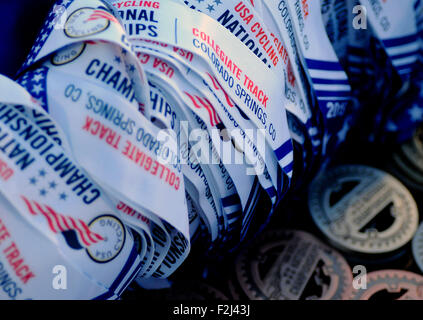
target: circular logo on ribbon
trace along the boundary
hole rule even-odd
[[[64,48],[64,49],[60,50],[52,56],[51,61],[52,65],[59,66],[67,64],[77,59],[82,54],[86,47],[86,43],[77,43]]]
[[[115,21],[116,19],[112,14],[102,9],[97,9],[88,7],[84,7],[77,10],[72,13],[67,20],[65,24],[64,31],[66,35],[71,38],[80,38],[100,33],[108,28],[110,24],[110,21]]]
[[[124,225],[117,217],[110,215],[101,215],[92,220],[88,225],[90,230],[91,231],[101,235],[103,239],[103,241],[93,244],[88,248],[86,250],[90,258],[96,262],[101,263],[106,263],[114,259],[121,251],[124,245],[126,237],[126,233]]]

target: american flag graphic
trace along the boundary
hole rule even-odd
[[[34,44],[26,60],[21,68],[18,72],[18,75],[25,69],[33,63],[44,45],[45,44],[54,28],[57,18],[58,13],[53,9],[48,16],[37,38],[36,39]],[[71,0],[56,1],[56,6],[60,6],[67,9],[73,1]]]
[[[190,99],[196,108],[201,109],[201,108],[205,108],[209,114],[209,118],[211,126],[213,127],[217,125],[222,121],[216,112],[213,106],[207,98],[202,98],[198,96],[189,94],[189,93],[184,91],[184,92]]]
[[[58,213],[48,205],[43,205],[35,201],[30,201],[25,196],[21,196],[31,214],[35,216],[40,215],[46,219],[49,229],[54,233],[62,233],[68,245],[74,249],[81,249],[90,247],[90,246],[99,242],[105,240],[102,236],[90,230],[88,226],[83,220],[75,218]]]
[[[17,82],[25,88],[26,88],[33,98],[44,110],[49,111],[47,103],[47,90],[46,92],[47,84],[47,76],[49,69],[46,67],[40,67],[40,68],[26,72],[23,76],[18,79],[17,78]]]
[[[235,107],[238,111],[241,116],[246,120],[250,120],[248,116],[239,108],[237,104],[235,104],[228,94],[224,89],[217,79],[209,73],[207,71],[207,74],[211,80],[215,90],[217,91],[221,90],[222,91],[224,95],[228,106],[232,108]]]
[[[106,19],[110,21],[115,22],[119,24],[118,20],[110,13],[104,10],[98,9],[96,9],[89,17],[85,22],[92,21],[100,19]]]
[[[217,91],[222,90],[222,91],[225,96],[226,101],[227,103],[230,107],[234,107],[235,105],[230,97],[224,89],[216,78],[217,77],[212,76],[211,74],[207,72],[207,74],[211,80],[213,84],[214,87]]]

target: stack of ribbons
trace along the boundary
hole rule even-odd
[[[141,285],[168,278],[185,260],[193,243],[201,241],[210,257],[233,252],[244,241],[260,232],[288,192],[300,190],[326,165],[345,140],[351,128],[358,127],[359,134],[378,142],[405,142],[423,120],[421,57],[422,5],[421,1],[239,0],[176,0],[136,1],[66,0],[55,3],[15,81],[0,77],[0,252],[0,275],[10,281],[0,289],[0,298],[116,299],[135,278]],[[55,270],[66,270],[70,288],[58,291],[52,283]],[[360,19],[360,9],[367,12],[367,19]]]

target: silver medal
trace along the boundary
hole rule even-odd
[[[313,236],[305,232],[299,231],[278,230],[266,232],[256,244],[240,253],[236,263],[236,272],[240,287],[251,300],[336,300],[347,299],[352,289],[352,273],[347,263],[339,253],[323,244]]]
[[[412,250],[414,259],[416,263],[422,272],[423,272],[423,222],[418,229],[413,239],[412,244]]]
[[[397,179],[385,172],[369,167],[358,165],[346,165],[330,169],[315,179],[310,186],[309,197],[309,206],[313,219],[319,228],[329,239],[334,245],[344,250],[372,254],[391,252],[402,247],[411,240],[418,226],[418,213],[417,206],[411,194]]]
[[[412,164],[422,173],[423,173],[423,127],[419,127],[416,131],[411,141],[402,145],[401,147],[402,151],[407,157]]]

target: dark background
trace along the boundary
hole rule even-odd
[[[0,74],[13,78],[20,67],[23,63],[50,9],[54,5],[55,0],[0,0]]]

